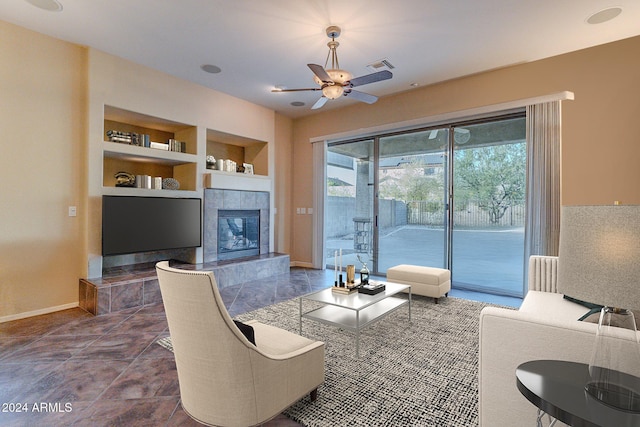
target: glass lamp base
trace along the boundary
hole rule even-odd
[[[585,390],[596,399],[605,404],[612,407],[623,410],[636,413],[640,413],[640,394],[629,388],[610,383],[594,382],[590,382],[585,386]]]

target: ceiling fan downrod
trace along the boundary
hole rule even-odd
[[[329,38],[331,38],[331,41],[327,43],[329,50],[327,58],[325,62],[325,69],[327,69],[329,63],[329,59],[331,59],[331,65],[330,69],[340,69],[337,54],[337,47],[339,46],[339,42],[335,41],[336,38],[340,36],[341,32],[340,28],[336,26],[331,26],[326,29],[326,33]]]

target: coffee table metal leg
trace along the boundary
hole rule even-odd
[[[408,302],[409,300],[408,307],[409,305],[408,310],[409,322],[411,322],[411,309],[412,297],[411,286],[409,289],[409,297]]]

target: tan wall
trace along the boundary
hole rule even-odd
[[[275,217],[274,223],[275,245],[274,250],[281,253],[290,253],[292,207],[291,202],[292,182],[291,178],[292,168],[292,136],[291,132],[292,124],[292,120],[280,114],[276,114],[275,119],[275,161],[276,169],[274,175],[274,191],[275,197],[274,206],[277,210]]]
[[[575,92],[575,100],[563,102],[562,191],[562,204],[610,204],[616,199],[628,204],[640,204],[640,138],[634,128],[635,121],[640,115],[640,102],[638,77],[640,73],[640,36],[629,39],[530,63],[497,70],[450,81],[383,98],[373,105],[359,104],[295,120],[293,131],[294,150],[292,178],[293,206],[312,206],[312,150],[310,138],[381,125],[395,123],[568,90]],[[303,263],[311,262],[312,252],[311,239],[291,239],[291,261]],[[292,236],[311,236],[312,222],[305,216],[294,215],[292,219]]]
[[[54,307],[62,308],[78,301],[78,277],[84,276],[86,236],[84,230],[86,219],[85,186],[86,84],[87,56],[84,48],[43,36],[34,32],[0,21],[0,146],[0,182],[2,199],[0,213],[0,320],[16,314]],[[77,206],[78,217],[68,217],[68,206]]]
[[[274,111],[103,53],[61,41],[0,21],[0,137],[2,148],[0,159],[0,181],[2,185],[2,206],[0,217],[0,322],[78,305],[78,278],[91,276],[90,271],[100,257],[102,172],[103,106],[109,105],[198,126],[198,193],[202,192],[201,178],[205,169],[206,129],[212,129],[269,143],[269,159],[258,159],[273,180],[273,155],[275,116]],[[280,120],[280,133],[286,136],[284,149],[290,146],[290,120]],[[69,206],[77,206],[78,217],[67,217]]]

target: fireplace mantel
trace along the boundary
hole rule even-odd
[[[262,175],[257,175],[237,173],[213,170],[209,170],[204,175],[204,185],[205,189],[217,189],[232,190],[251,191],[270,192],[272,184],[270,177]]]

